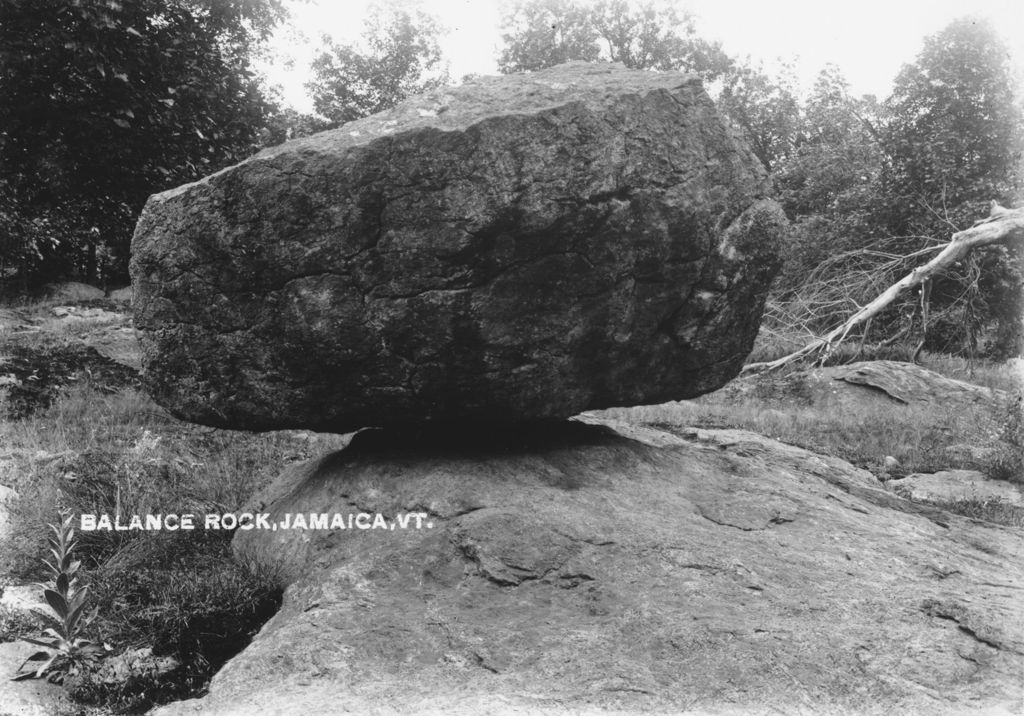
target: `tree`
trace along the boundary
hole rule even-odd
[[[924,258],[944,249],[942,237],[965,230],[987,212],[990,200],[1019,207],[1022,184],[1020,174],[1022,127],[1019,99],[1005,47],[990,26],[961,19],[927,40],[916,62],[902,69],[891,97],[880,106],[873,98],[850,98],[844,79],[833,69],[822,74],[801,112],[791,149],[772,163],[773,177],[793,227],[787,247],[787,263],[768,320],[822,336],[847,315],[863,316],[865,307],[873,306],[861,339],[866,344],[870,330],[891,340],[919,329],[919,348],[972,355],[982,351],[997,357],[1018,353],[1022,347],[1020,315],[1024,309],[1020,240],[984,244],[984,250],[948,253],[921,282],[901,280]],[[761,112],[769,104],[755,99],[747,103]],[[885,293],[893,285],[912,290]],[[881,294],[892,299],[878,303],[873,299]]]
[[[966,227],[985,210],[990,199],[1012,207],[1022,200],[1022,153],[1024,149],[1024,126],[1019,91],[1007,46],[989,22],[963,17],[928,39],[915,62],[902,68],[886,106],[888,121],[884,134],[886,160],[882,175],[882,191],[886,201],[878,214],[890,236],[938,235]],[[942,313],[934,338],[937,347],[953,344],[973,353],[983,332],[991,333],[996,352],[1004,354],[1019,351],[1022,345],[1020,316],[1024,306],[1020,253],[1004,248],[975,255],[951,268],[933,287],[931,299]]]
[[[22,225],[62,226],[27,252],[38,257],[35,268],[53,273],[68,269],[94,281],[100,274],[126,276],[127,250],[135,219],[147,195],[202,176],[237,160],[252,150],[268,108],[248,60],[254,44],[265,38],[284,13],[281,0],[55,0],[0,0],[0,184]]]
[[[1008,47],[988,22],[963,17],[927,40],[915,63],[905,66],[896,78],[894,90],[886,105],[889,117],[886,138],[889,160],[884,177],[886,188],[895,198],[891,219],[892,229],[905,234],[912,227],[931,229],[949,223],[964,225],[992,199],[1008,202],[1021,190],[1021,160],[1024,147],[1024,120]]]
[[[389,11],[377,6],[368,18],[362,38],[362,46],[339,45],[326,35],[322,38],[323,48],[312,64],[313,78],[306,86],[313,98],[315,110],[333,123],[340,124],[390,108],[408,96],[442,86],[449,82],[448,71],[438,41],[441,29],[435,20],[422,12],[393,7]]]
[[[830,65],[820,73],[796,120],[786,119],[793,141],[791,149],[777,157],[773,167],[773,176],[780,199],[792,225],[784,269],[778,288],[786,290],[798,287],[823,260],[839,253],[860,248],[878,236],[873,216],[877,208],[882,152],[877,137],[880,109],[873,96],[854,98],[849,95],[848,84],[838,68]]]
[[[762,67],[753,65],[748,62],[732,66],[723,78],[723,86],[717,100],[718,109],[741,129],[751,148],[767,171],[771,172],[777,162],[788,155],[795,145],[800,122],[799,103],[796,97],[795,83],[789,73],[785,72],[774,78],[767,74]]]
[[[697,73],[704,79],[712,79],[722,74],[732,64],[718,43],[710,43],[696,36],[693,15],[681,13],[672,5],[649,0],[641,4],[618,0],[600,0],[589,6],[566,0],[522,0],[511,7],[504,19],[503,49],[499,59],[499,69],[506,73],[541,69],[571,60],[620,62],[633,69],[681,70]]]
[[[504,19],[504,26],[510,30],[503,35],[504,46],[498,62],[499,70],[504,73],[538,70],[573,60],[596,61],[601,57],[597,33],[585,8],[571,0],[536,0],[532,2],[520,2]]]

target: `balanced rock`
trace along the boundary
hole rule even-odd
[[[530,74],[485,78],[415,97],[388,111],[270,149],[207,178],[149,198],[133,239],[134,309],[148,391],[180,418],[211,425],[252,429],[299,428],[344,431],[370,425],[455,421],[510,422],[566,417],[588,409],[688,398],[716,389],[736,375],[757,333],[768,284],[778,268],[777,243],[786,223],[757,159],[732,134],[696,78],[681,74],[632,71],[616,65],[573,63]]]

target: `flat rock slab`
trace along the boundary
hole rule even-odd
[[[343,450],[285,472],[263,499],[271,524],[294,524],[295,515],[382,515],[388,523],[409,512],[425,513],[423,528],[368,529],[348,528],[253,530],[235,535],[237,552],[280,574],[288,585],[282,609],[214,679],[207,697],[158,709],[157,714],[518,713],[755,713],[957,714],[1019,706],[1024,692],[1024,532],[973,521],[890,494],[869,472],[742,430],[681,430],[675,434],[588,418],[504,435],[364,430]]]
[[[959,403],[984,402],[989,404],[1007,397],[1005,392],[946,377],[912,363],[896,361],[869,361],[819,369],[817,373],[835,380],[872,388],[884,393],[891,399],[904,404],[923,403],[944,406],[954,402]]]
[[[140,346],[134,329],[129,326],[110,326],[91,331],[82,336],[80,340],[86,345],[93,348],[99,354],[135,371],[141,371],[142,367]]]
[[[973,470],[947,470],[934,473],[914,473],[903,478],[887,482],[886,486],[899,494],[914,500],[937,502],[944,502],[964,500],[984,501],[997,500],[1013,505],[1024,505],[1024,493],[1019,486],[1006,481],[989,479],[983,473]]]
[[[42,290],[42,294],[45,300],[57,302],[77,302],[95,300],[104,298],[105,294],[103,290],[90,285],[78,282],[64,282],[62,283],[47,284]]]
[[[53,716],[58,713],[74,713],[70,700],[66,695],[62,687],[37,679],[14,682],[9,680],[29,655],[39,648],[24,642],[0,643],[0,716]]]
[[[717,388],[736,375],[754,340],[769,282],[779,266],[777,248],[786,223],[756,157],[733,135],[696,78],[672,72],[639,72],[615,65],[572,63],[530,74],[482,78],[410,99],[394,109],[270,149],[210,177],[150,198],[137,226],[132,249],[135,324],[141,341],[147,389],[160,404],[182,419],[216,426],[251,429],[304,428],[344,433],[364,426],[453,421],[502,423],[563,418],[588,409],[692,397]]]
[[[732,403],[763,400],[794,406],[810,405],[825,407],[847,408],[889,406],[896,408],[900,406],[920,407],[935,406],[937,410],[952,411],[979,403],[995,407],[1006,402],[1009,396],[1006,392],[950,378],[913,363],[897,361],[883,360],[857,362],[845,365],[807,369],[783,375],[764,373],[741,376],[708,398]]]

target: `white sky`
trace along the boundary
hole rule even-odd
[[[698,33],[710,40],[720,40],[728,55],[763,61],[771,69],[779,58],[796,61],[799,79],[808,90],[818,72],[830,61],[841,68],[855,94],[875,94],[881,99],[889,93],[892,81],[902,65],[914,60],[925,37],[938,32],[953,19],[967,14],[992,18],[1012,48],[1024,48],[1024,4],[1019,0],[818,0],[678,0],[678,7],[696,14]],[[321,34],[329,34],[339,41],[352,40],[362,34],[362,22],[371,0],[301,0],[291,3],[293,18],[290,26],[279,29],[273,47],[278,57],[264,69],[272,84],[281,84],[285,101],[301,111],[311,111],[311,103],[302,87]],[[448,31],[441,44],[450,63],[451,76],[457,79],[468,73],[494,74],[500,46],[501,0],[420,0],[414,4],[438,18]]]

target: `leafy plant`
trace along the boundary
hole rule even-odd
[[[83,638],[83,634],[97,614],[96,609],[86,615],[88,586],[79,584],[77,574],[82,562],[73,559],[73,554],[76,544],[71,514],[61,513],[61,523],[49,525],[54,534],[49,540],[54,562],[44,561],[54,576],[53,586],[42,585],[44,596],[53,614],[41,614],[51,625],[42,631],[48,638],[39,639],[24,637],[25,641],[44,648],[28,657],[12,680],[46,677],[50,682],[61,683],[67,675],[77,673],[84,667],[92,664],[106,652],[106,646]]]
[[[34,279],[51,280],[63,272],[76,273],[87,280],[126,278],[129,243],[138,213],[149,194],[195,179],[237,161],[252,152],[270,106],[250,61],[258,45],[286,14],[281,0],[38,0],[32,3],[0,1],[0,224],[6,216],[17,223],[15,269],[31,273]]]

